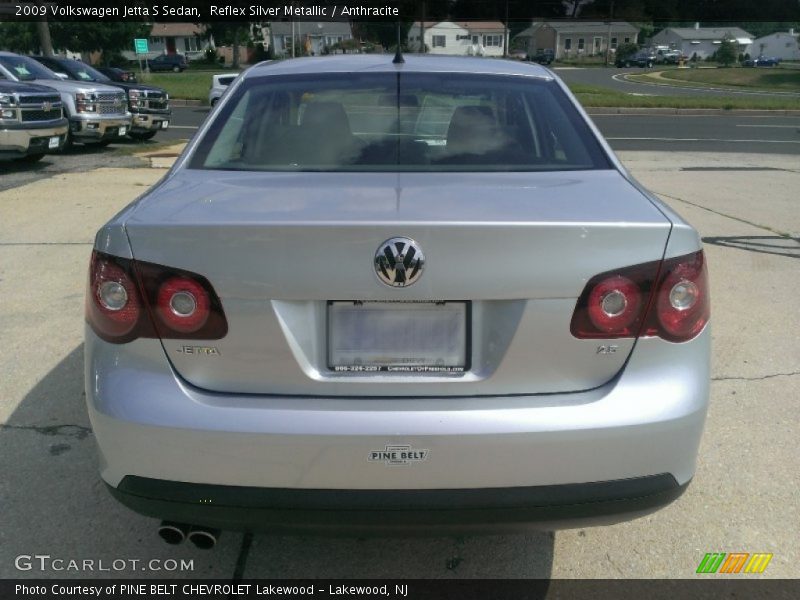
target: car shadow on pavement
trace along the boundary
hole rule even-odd
[[[497,536],[366,538],[253,535],[224,531],[213,551],[200,551],[188,543],[170,547],[156,535],[157,520],[137,515],[112,499],[99,475],[99,456],[85,406],[82,344],[67,355],[28,392],[0,430],[0,572],[0,578],[23,577],[99,577],[314,578],[549,578],[552,569],[555,534],[547,531]],[[120,560],[140,560],[136,567],[98,571],[97,566],[89,572],[51,569],[18,570],[15,557],[38,554],[69,560],[101,559],[107,567]],[[194,561],[191,571],[167,571],[148,568],[153,558],[165,566],[168,559]]]
[[[763,253],[800,259],[800,238],[785,237],[777,236],[751,236],[703,237],[702,241],[707,244],[717,245],[722,247],[739,249],[759,253]]]

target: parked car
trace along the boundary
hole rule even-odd
[[[780,58],[772,57],[758,56],[758,57],[745,60],[742,64],[746,67],[772,67],[777,66],[780,62]]]
[[[63,114],[61,97],[58,92],[44,86],[0,80],[0,160],[7,160],[11,159],[32,162],[40,160],[45,154],[60,151],[65,141],[69,124]]]
[[[560,78],[541,66],[505,60],[408,54],[400,65],[391,56],[366,53],[263,63],[246,70],[162,180],[98,231],[89,270],[85,334],[86,398],[104,480],[115,498],[140,513],[164,520],[159,532],[166,541],[212,547],[220,529],[403,531],[410,529],[564,527],[616,522],[651,512],[679,497],[692,479],[708,402],[710,345],[708,280],[700,235],[676,213],[631,178]]]
[[[181,72],[189,66],[184,55],[178,54],[162,54],[152,59],[148,59],[146,62],[147,69],[153,72],[162,71],[166,71]]]
[[[117,67],[108,67],[98,66],[94,68],[115,82],[128,83],[136,83],[137,81],[136,72]]]
[[[82,82],[96,82],[120,88],[126,93],[128,109],[132,114],[131,126],[127,134],[132,138],[140,140],[149,139],[155,136],[158,131],[165,130],[169,127],[171,116],[168,93],[162,88],[143,84],[136,82],[121,82],[113,81],[105,75],[91,66],[77,60],[59,57],[32,56],[34,59],[57,74],[62,74],[69,79]]]
[[[538,49],[530,58],[531,61],[544,65],[549,65],[553,62],[554,58],[554,50],[547,48],[549,49]]]
[[[222,96],[238,74],[231,74],[218,74],[212,75],[212,83],[209,91],[208,100],[209,104],[213,107]]]
[[[634,55],[617,58],[613,63],[618,67],[646,67],[648,69],[654,65],[656,61],[656,55],[648,50],[641,50]]]
[[[681,51],[679,50],[660,50],[655,53],[655,62],[659,64],[678,64],[682,60],[686,60]]]
[[[64,112],[69,121],[69,129],[64,146],[68,145],[74,141],[86,144],[105,145],[126,135],[131,125],[131,114],[127,110],[127,104],[124,92],[118,88],[96,82],[82,82],[63,79],[32,58],[8,52],[0,52],[0,76],[8,80],[26,83],[37,83],[58,91],[62,100]]]
[[[645,68],[650,68],[656,63],[656,55],[652,52],[648,50],[641,50],[632,55],[616,58],[615,63],[616,67],[623,67],[628,68],[634,66]]]

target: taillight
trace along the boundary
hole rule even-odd
[[[105,340],[125,342],[136,337],[134,330],[142,318],[143,308],[136,282],[129,269],[129,261],[110,258],[93,251],[91,260],[86,302],[86,319],[96,333]]]
[[[707,272],[703,251],[698,251],[689,255],[637,265],[597,275],[588,282],[577,303],[570,327],[572,334],[579,338],[624,338],[641,336],[658,336],[673,342],[686,341],[694,337],[703,329],[709,318],[709,298]]]
[[[209,282],[200,275],[159,265],[115,257],[95,251],[92,255],[86,303],[86,318],[93,330],[104,340],[115,343],[125,343],[137,338],[220,339],[227,334],[227,322],[219,299]]]
[[[657,294],[642,335],[657,335],[665,339],[676,342],[686,341],[696,336],[703,329],[710,316],[710,303],[707,268],[703,251],[664,261]]]
[[[208,292],[194,280],[186,277],[172,277],[161,284],[159,288],[155,310],[159,318],[167,328],[184,333],[193,333],[201,329],[208,319],[210,314],[210,300]]]

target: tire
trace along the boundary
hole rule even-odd
[[[128,134],[133,140],[140,141],[145,141],[151,139],[156,135],[157,131],[148,131],[146,132],[129,132]]]
[[[211,107],[213,108],[219,100],[219,98],[213,98],[210,104]]]
[[[45,153],[34,153],[36,154],[31,154],[21,157],[17,158],[16,161],[26,163],[35,163],[41,160],[45,155]]]
[[[653,67],[653,63],[651,62],[647,62],[645,67],[649,69]]]

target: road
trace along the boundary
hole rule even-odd
[[[95,230],[165,173],[134,156],[107,168],[116,151],[109,149],[87,155],[73,154],[73,171],[34,173],[36,180],[0,192],[0,393],[0,577],[104,577],[387,578],[694,578],[698,563],[707,552],[774,552],[774,557],[763,577],[800,577],[800,505],[797,501],[796,473],[800,458],[796,427],[800,419],[800,362],[797,349],[800,243],[800,212],[797,207],[800,172],[795,155],[620,151],[620,158],[635,176],[694,224],[703,236],[710,269],[713,343],[711,403],[694,482],[677,502],[651,516],[615,526],[502,536],[368,539],[223,534],[215,551],[202,552],[189,545],[167,546],[156,537],[156,521],[132,513],[114,501],[99,480],[97,451],[85,409],[82,341],[85,276]],[[107,568],[122,559],[120,570],[17,570],[18,556],[38,554],[65,561],[102,560]],[[153,560],[193,560],[191,571],[157,571]]]
[[[646,95],[673,96],[702,96],[723,97],[732,95],[737,96],[771,97],[788,95],[800,97],[800,93],[755,91],[739,89],[735,90],[719,89],[712,89],[701,87],[692,87],[672,86],[631,81],[625,78],[625,74],[638,74],[646,72],[641,68],[575,68],[564,67],[553,69],[568,84],[576,83],[609,88],[624,93]]]
[[[729,115],[680,116],[674,115],[609,115],[593,114],[593,119],[614,150],[745,152],[788,154],[800,154],[800,117],[775,116],[771,117],[753,117],[733,113]],[[189,138],[208,114],[208,109],[201,107],[174,108],[172,128],[166,132],[159,133],[155,140],[177,140]],[[584,71],[604,71],[601,69],[584,69]]]

